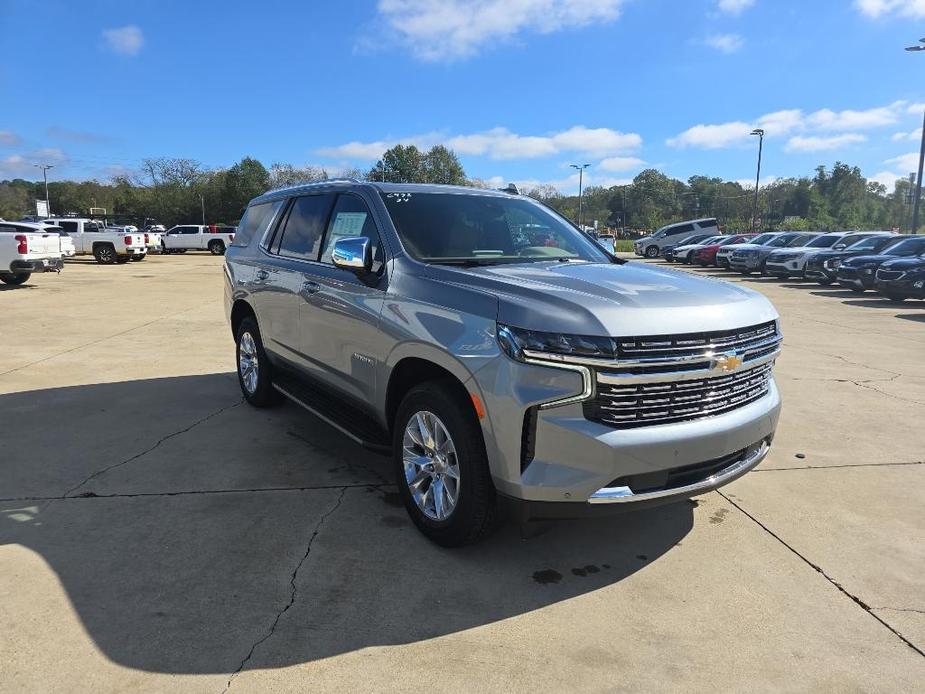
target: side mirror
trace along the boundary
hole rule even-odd
[[[335,267],[358,273],[369,273],[372,268],[372,248],[368,237],[346,237],[335,241],[332,253],[332,261]]]

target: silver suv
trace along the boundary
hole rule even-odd
[[[573,517],[681,500],[715,488],[742,475],[763,460],[775,431],[781,401],[771,371],[781,346],[777,312],[762,295],[734,285],[617,259],[549,207],[515,194],[449,186],[371,183],[344,179],[274,191],[252,200],[225,257],[225,303],[236,344],[239,382],[247,402],[262,408],[287,397],[367,447],[391,455],[398,488],[411,517],[423,534],[448,547],[483,538],[498,522],[502,505],[511,506],[519,521]]]

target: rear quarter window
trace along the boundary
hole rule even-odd
[[[284,204],[285,199],[250,205],[240,221],[231,244],[232,247],[247,247],[253,238],[261,238]]]

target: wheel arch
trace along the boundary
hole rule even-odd
[[[416,386],[426,382],[439,380],[447,383],[458,398],[465,402],[471,401],[471,394],[466,385],[469,378],[461,379],[459,375],[444,366],[429,359],[416,356],[407,356],[398,361],[391,369],[385,394],[384,411],[387,426],[391,432],[394,426],[394,420],[401,402],[407,393]]]
[[[253,318],[258,325],[259,330],[259,322],[257,318],[256,313],[250,303],[244,299],[238,299],[233,302],[230,314],[230,324],[233,338],[236,338],[239,327],[244,318],[249,317]]]

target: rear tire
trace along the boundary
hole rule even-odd
[[[5,284],[13,286],[18,286],[23,284],[28,281],[32,274],[32,272],[25,273],[5,274],[0,275],[0,280]]]
[[[400,495],[413,522],[425,537],[444,547],[455,547],[475,542],[487,536],[497,527],[499,519],[495,490],[491,478],[482,432],[472,404],[457,394],[453,384],[447,381],[429,381],[414,387],[401,402],[394,423],[393,443],[396,480]],[[429,434],[421,432],[421,420]],[[447,436],[440,436],[441,429]]]
[[[93,248],[93,255],[99,264],[108,265],[114,264],[116,261],[117,255],[112,245],[106,244],[102,244]]]
[[[208,243],[208,250],[214,255],[223,255],[225,252],[225,247],[224,243],[220,240],[213,240]]]
[[[649,245],[645,250],[644,254],[646,258],[653,259],[659,256],[659,248],[654,245]]]
[[[135,262],[139,262],[144,260],[146,258],[146,254],[141,255],[131,256],[131,261]]]
[[[282,401],[282,395],[272,387],[272,366],[263,347],[262,340],[256,321],[251,315],[241,321],[236,336],[236,358],[238,378],[242,393],[247,402],[256,407],[270,407]]]

